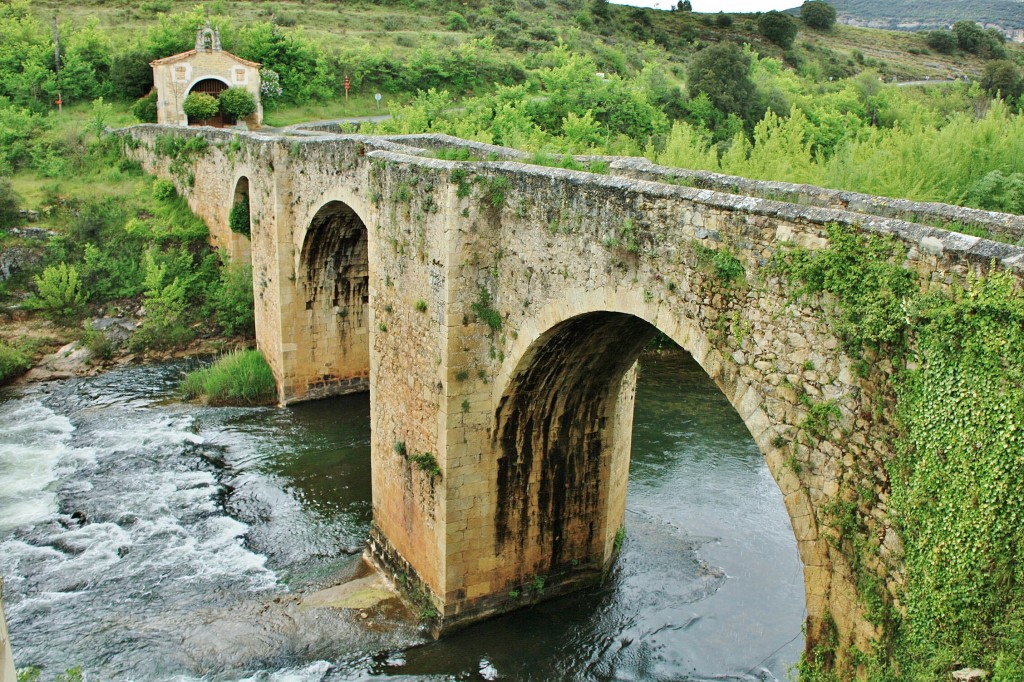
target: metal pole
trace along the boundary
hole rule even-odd
[[[0,682],[16,682],[17,677],[4,614],[3,605],[3,578],[0,576]]]

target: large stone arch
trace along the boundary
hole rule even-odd
[[[306,399],[362,391],[368,389],[371,311],[369,307],[370,287],[369,235],[364,221],[348,203],[336,199],[325,199],[312,213],[300,234],[301,242],[296,244],[294,269],[295,309],[282,311],[283,317],[294,325],[295,353],[292,366],[288,369],[289,397]]]
[[[831,578],[826,546],[820,537],[809,499],[796,474],[785,465],[785,449],[777,438],[786,432],[783,424],[774,425],[761,404],[762,388],[743,379],[731,355],[720,351],[698,323],[660,303],[645,301],[640,288],[590,290],[574,289],[540,309],[521,328],[492,388],[493,420],[490,431],[493,454],[484,474],[494,483],[494,551],[508,585],[523,584],[531,575],[545,575],[554,593],[560,591],[557,576],[562,576],[567,589],[601,575],[615,558],[614,539],[624,517],[631,445],[636,360],[645,345],[659,330],[692,355],[734,407],[764,457],[771,474],[780,488],[804,567],[807,631],[814,641],[827,619],[826,595]]]

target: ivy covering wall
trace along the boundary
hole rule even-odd
[[[863,534],[840,545],[850,563],[870,619],[882,626],[883,634],[872,651],[859,652],[852,658],[869,680],[946,680],[953,669],[976,666],[990,672],[995,682],[1024,679],[1024,371],[1024,292],[1012,275],[993,266],[988,274],[933,291],[921,291],[914,275],[902,266],[904,248],[893,240],[855,234],[832,225],[828,250],[788,249],[774,264],[796,297],[825,295],[836,303],[833,321],[853,357],[881,353],[893,359],[896,371],[887,379],[896,398],[895,456],[884,464],[890,487],[888,514],[903,543],[903,585],[893,594],[885,590],[883,576],[871,575],[880,544],[863,535],[866,528],[853,510],[838,535]],[[805,657],[799,669],[803,680],[848,679],[855,671],[828,670],[832,652],[818,650]]]

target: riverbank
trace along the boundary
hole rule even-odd
[[[102,341],[95,340],[90,344],[84,330],[62,326],[36,316],[0,314],[0,340],[11,344],[15,343],[33,349],[28,368],[11,376],[0,384],[26,384],[97,375],[116,368],[180,359],[216,356],[230,351],[254,348],[254,340],[244,336],[213,336],[196,338],[180,346],[166,349],[133,351],[126,343],[128,326],[137,327],[140,321],[126,318],[98,318],[104,328]]]

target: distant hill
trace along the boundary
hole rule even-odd
[[[987,27],[997,27],[1017,42],[1024,42],[1024,0],[892,0],[882,3],[875,0],[828,0],[836,8],[839,21],[849,25],[908,31],[927,30],[945,27],[958,20],[973,20]]]

